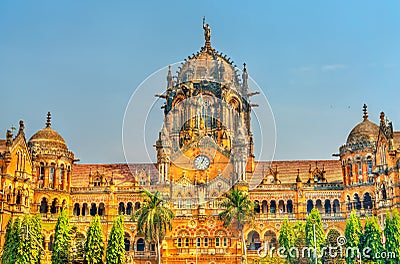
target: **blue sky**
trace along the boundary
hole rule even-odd
[[[159,1],[63,1],[0,1],[0,81],[1,101],[0,128],[5,138],[6,129],[18,125],[19,118],[25,120],[28,138],[36,131],[44,127],[46,112],[51,111],[53,115],[53,126],[66,140],[71,150],[85,163],[124,162],[121,133],[125,108],[133,91],[151,73],[170,64],[180,61],[203,46],[202,16],[206,16],[211,28],[213,46],[231,57],[238,66],[246,62],[249,73],[267,95],[276,119],[277,139],[276,159],[329,159],[345,141],[351,128],[362,120],[362,104],[367,102],[371,121],[377,121],[380,111],[384,110],[396,129],[400,129],[400,113],[398,92],[400,85],[400,1],[258,1],[181,1],[175,2]],[[147,113],[138,110],[138,115]]]

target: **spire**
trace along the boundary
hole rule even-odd
[[[380,124],[381,126],[385,126],[386,122],[385,121],[385,114],[386,113],[382,112],[380,114]]]
[[[168,68],[167,81],[167,89],[172,89],[173,85],[174,85],[173,81],[173,77],[171,71],[171,67],[169,64]]]
[[[51,114],[49,111],[47,114],[47,119],[46,126],[47,128],[51,127]]]
[[[301,182],[300,173],[299,174],[300,169],[297,169],[297,174],[296,181],[297,183]]]
[[[247,93],[248,87],[248,75],[246,67],[246,63],[243,63],[243,69],[242,78],[243,84],[243,88],[245,92],[246,93]]]
[[[211,44],[210,40],[211,36],[211,31],[209,25],[210,24],[206,24],[205,19],[205,17],[203,17],[203,25],[205,41],[205,48],[210,49],[211,49]]]
[[[364,103],[363,108],[363,119],[366,120],[368,119],[367,105]]]
[[[19,122],[19,133],[23,133],[24,131],[24,122],[25,121],[21,120]]]

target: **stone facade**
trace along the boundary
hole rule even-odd
[[[171,199],[169,204],[176,216],[173,222],[173,231],[168,233],[162,244],[162,263],[240,263],[242,252],[241,242],[235,226],[224,228],[217,216],[221,209],[217,206],[221,195],[233,185],[238,186],[249,193],[250,199],[257,203],[255,225],[244,229],[249,258],[256,257],[256,250],[263,243],[273,246],[277,246],[277,237],[282,220],[287,217],[291,221],[304,220],[314,206],[320,210],[325,231],[335,229],[344,234],[345,222],[351,210],[355,209],[362,221],[369,215],[377,215],[382,226],[388,210],[399,208],[400,202],[399,174],[400,160],[400,133],[393,130],[392,123],[381,113],[379,126],[369,121],[366,105],[364,109],[363,120],[351,131],[345,144],[339,148],[338,160],[254,161],[253,141],[250,123],[251,106],[247,83],[247,71],[245,65],[240,79],[232,62],[211,46],[209,27],[205,24],[206,42],[199,52],[188,59],[182,66],[177,77],[168,72],[164,112],[166,122],[156,143],[157,164],[79,164],[63,139],[51,126],[51,116],[49,112],[45,128],[34,134],[27,143],[22,120],[16,135],[7,130],[6,140],[0,140],[1,191],[0,246],[4,243],[5,227],[10,218],[20,217],[28,213],[41,213],[45,235],[43,243],[47,259],[53,246],[54,228],[59,210],[67,210],[72,224],[76,225],[84,238],[89,224],[94,215],[100,215],[105,239],[108,238],[114,216],[125,214],[125,243],[129,263],[155,263],[155,245],[147,242],[138,234],[131,216],[141,205],[140,189],[158,190]],[[218,107],[204,114],[203,101]],[[203,155],[209,163],[197,164],[196,158]],[[248,188],[250,182],[257,182],[256,188]],[[184,100],[192,100],[189,105],[181,104]]]

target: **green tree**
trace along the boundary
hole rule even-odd
[[[356,215],[355,211],[353,210],[350,215],[349,219],[347,219],[346,224],[345,231],[346,245],[341,245],[347,248],[349,248],[358,249],[360,244],[360,240],[362,233],[362,226],[359,219]],[[356,258],[356,254],[346,254],[346,263],[351,264],[355,263],[357,259]]]
[[[2,258],[1,259],[3,264],[12,264],[16,263],[17,251],[19,244],[20,236],[19,238],[20,232],[20,223],[18,218],[14,221],[14,225],[12,219],[10,219],[7,225],[6,230],[5,240],[3,248]]]
[[[100,216],[96,215],[91,222],[87,233],[87,237],[84,248],[85,254],[85,259],[84,263],[87,264],[103,264],[104,246],[104,242],[101,225],[100,220]]]
[[[123,216],[120,216],[115,219],[114,220],[110,235],[107,246],[106,255],[106,264],[124,264],[126,260],[125,252],[124,235],[123,220]]]
[[[42,246],[42,238],[43,240],[41,221],[36,217],[38,216],[25,215],[22,222],[20,229],[20,238],[17,251],[16,263],[19,264],[35,263],[40,263],[40,259],[42,251],[43,251]]]
[[[147,241],[155,242],[157,246],[157,255],[158,263],[161,264],[161,243],[164,238],[166,234],[167,230],[170,231],[172,230],[172,220],[174,215],[170,208],[164,206],[163,201],[160,197],[160,193],[157,191],[153,194],[143,189],[142,194],[144,196],[142,205],[139,210],[136,211],[134,215],[134,219],[137,223],[138,233],[143,235]]]
[[[386,216],[386,221],[384,233],[386,239],[385,246],[385,250],[387,253],[392,252],[395,254],[395,258],[387,259],[386,263],[391,264],[393,264],[400,263],[400,217],[399,213],[396,209],[392,212],[392,218],[388,212]]]
[[[293,259],[289,253],[290,253],[291,248],[295,247],[294,246],[294,241],[295,237],[294,234],[293,227],[289,222],[287,217],[286,217],[283,222],[279,233],[279,237],[278,239],[280,247],[285,248],[285,253],[287,257],[288,262],[293,263]]]
[[[234,188],[228,192],[224,194],[224,199],[219,205],[224,209],[219,215],[219,219],[224,221],[224,227],[227,227],[232,224],[236,224],[239,231],[242,242],[242,249],[244,260],[245,262],[247,259],[247,253],[246,244],[243,231],[244,226],[246,223],[251,225],[255,217],[254,210],[254,203],[248,198],[248,194],[242,191],[238,190],[238,188]]]
[[[84,250],[85,238],[83,234],[79,232],[78,233],[78,228],[76,226],[72,226],[71,229],[71,237],[70,258],[70,263],[73,264],[83,264],[84,262],[84,255],[85,257]]]
[[[301,222],[297,222],[297,223],[293,225],[294,241],[294,246],[298,251],[299,255],[295,256],[292,257],[293,263],[300,264],[305,264],[309,263],[308,258],[307,257],[302,255],[303,249],[307,247],[306,238],[305,227],[305,223]],[[290,252],[293,254],[297,253],[297,252]]]
[[[70,260],[71,235],[71,228],[69,224],[69,220],[67,215],[66,210],[62,210],[58,218],[57,223],[55,228],[54,245],[52,256],[51,261],[52,259],[52,264],[61,264],[68,263]]]
[[[311,248],[315,248],[317,250],[313,253],[319,255],[320,257],[322,248],[325,244],[325,234],[323,229],[321,217],[318,209],[314,208],[313,208],[308,216],[307,215],[305,229],[306,237],[306,241],[307,247]],[[319,257],[318,259],[318,263],[322,263],[321,259]],[[317,258],[314,254],[313,259]]]
[[[337,241],[340,236],[341,236],[338,230],[334,229],[330,229],[328,233],[327,232],[327,237],[325,246],[327,250],[324,255],[324,263],[333,263],[337,264],[341,263],[345,263],[345,259],[340,256],[344,256],[344,251],[343,249],[341,253],[340,250],[340,246]]]
[[[385,263],[380,257],[380,253],[384,250],[382,243],[382,231],[375,216],[371,217],[367,218],[364,228],[364,232],[361,236],[359,248],[361,253],[362,253],[364,249],[368,248],[371,250],[368,253],[369,257],[363,254],[362,255],[363,260],[371,260],[377,263]]]

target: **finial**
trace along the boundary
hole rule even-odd
[[[367,120],[368,118],[367,106],[364,102],[363,109],[363,114],[364,112],[363,116],[364,120]]]
[[[301,182],[299,170],[300,172],[300,169],[297,169],[297,173],[296,182]]]
[[[11,130],[7,130],[6,135],[6,146],[11,146],[12,142],[12,139],[13,135]]]
[[[382,112],[380,114],[380,121],[381,125],[385,125],[385,114],[386,113]]]
[[[23,133],[24,131],[24,122],[25,121],[21,120],[19,122],[19,133]]]
[[[243,70],[242,74],[243,88],[245,93],[247,93],[248,87],[248,75],[246,67],[246,63],[243,63]]]
[[[205,47],[207,48],[211,48],[210,37],[211,39],[211,34],[209,24],[206,24],[205,19],[205,17],[203,17],[203,25],[205,41]]]
[[[171,71],[171,67],[169,64],[168,68],[167,81],[167,88],[171,89],[173,86],[173,77]]]
[[[47,128],[51,127],[51,114],[49,111],[47,114],[47,118],[46,127],[49,127]]]

